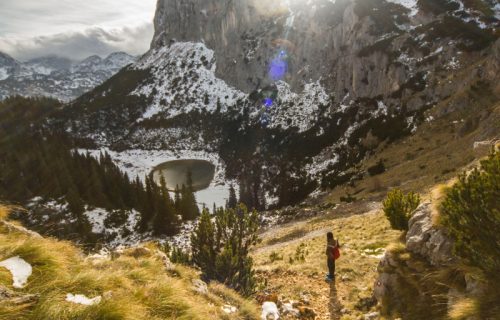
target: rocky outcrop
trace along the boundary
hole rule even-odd
[[[15,292],[1,285],[0,286],[0,304],[7,305],[7,304],[16,305],[22,305],[34,303],[39,299],[39,295],[37,294],[22,294],[24,293]]]
[[[448,266],[458,262],[452,252],[454,242],[446,234],[444,229],[433,226],[431,214],[432,214],[431,202],[425,202],[418,207],[409,221],[409,229],[406,235],[406,246],[407,250],[424,258],[432,265],[437,267],[442,266]]]
[[[425,202],[418,207],[410,220],[405,245],[392,250],[388,250],[378,265],[379,276],[374,287],[374,295],[387,315],[399,315],[414,318],[424,317],[439,318],[445,317],[447,313],[456,304],[465,299],[481,297],[488,290],[488,285],[479,277],[464,273],[457,268],[460,261],[453,253],[453,240],[448,237],[444,228],[434,226],[432,222],[432,202]],[[477,318],[466,318],[471,320]]]
[[[30,230],[22,226],[16,224],[9,221],[3,220],[0,219],[0,225],[2,225],[6,228],[7,232],[16,232],[27,235],[27,236],[35,238],[41,238],[42,236],[38,233]]]

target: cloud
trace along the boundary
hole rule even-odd
[[[37,57],[49,55],[56,55],[66,57],[75,60],[80,60],[92,55],[96,55],[105,56],[113,52],[120,51],[124,51],[130,54],[138,55],[147,51],[153,36],[153,26],[151,22],[147,22],[136,26],[126,27],[90,27],[82,31],[73,31],[51,35],[46,35],[23,38],[4,38],[0,37],[0,46],[1,50],[22,61]]]

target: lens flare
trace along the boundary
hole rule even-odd
[[[269,66],[269,70],[268,74],[271,81],[278,81],[283,79],[288,71],[288,56],[285,50],[280,50],[276,56],[272,59]]]

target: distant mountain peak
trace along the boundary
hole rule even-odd
[[[80,61],[74,61],[68,58],[55,55],[50,55],[34,58],[26,62],[19,62],[7,54],[0,52],[0,100],[11,95],[36,96],[50,96],[65,101],[72,100],[87,91],[92,89],[106,80],[124,67],[136,61],[137,58],[124,52],[113,52],[104,59],[97,55],[90,56]]]

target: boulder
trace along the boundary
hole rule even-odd
[[[452,252],[454,242],[446,235],[444,231],[433,226],[431,214],[432,214],[432,207],[430,202],[424,202],[418,207],[409,221],[409,229],[406,235],[406,247],[408,251],[421,256],[425,258],[431,265],[439,267],[442,266],[449,266],[457,261]]]
[[[199,294],[204,295],[208,294],[208,288],[207,284],[203,281],[199,279],[193,279],[192,282],[193,286],[193,290]]]
[[[381,301],[386,297],[390,295],[391,291],[397,286],[398,280],[398,275],[395,273],[381,273],[375,283],[374,288],[374,292],[373,292],[375,299],[380,302]]]
[[[168,271],[173,271],[175,270],[175,266],[171,261],[170,259],[164,252],[157,250],[155,254],[157,258],[161,260],[167,272]]]

